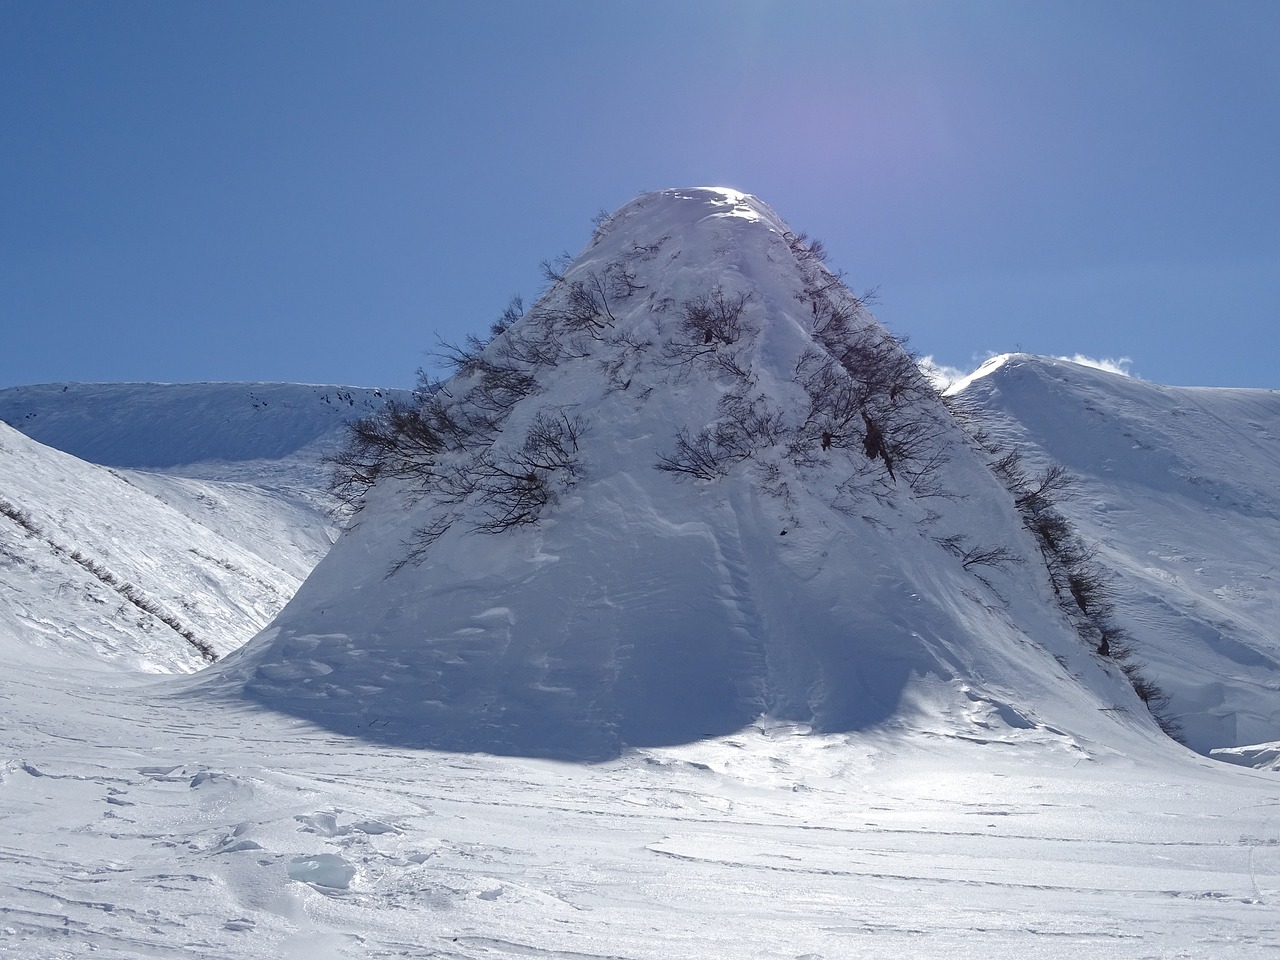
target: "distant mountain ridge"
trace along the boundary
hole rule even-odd
[[[117,467],[164,469],[207,461],[236,462],[284,458],[315,444],[335,443],[345,421],[374,412],[387,398],[408,396],[407,390],[283,383],[212,382],[208,383],[52,383],[0,389],[0,419],[37,441],[94,463]]]

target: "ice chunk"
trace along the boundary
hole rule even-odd
[[[316,854],[296,857],[288,864],[287,869],[290,879],[332,889],[347,889],[357,872],[356,868],[341,856],[330,854]]]

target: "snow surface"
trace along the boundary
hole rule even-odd
[[[1027,451],[1029,462],[1058,462],[1078,478],[1076,496],[1061,506],[1097,549],[1100,562],[1115,574],[1113,589],[1122,625],[1132,634],[1146,673],[1171,695],[1170,714],[1182,725],[1187,744],[1204,753],[1280,740],[1280,499],[1280,392],[1266,390],[1168,387],[1063,360],[1013,355],[993,359],[952,390],[980,406],[985,426],[1003,442]]]
[[[540,410],[589,415],[580,475],[537,524],[491,536],[472,531],[476,505],[417,564],[387,575],[432,500],[386,482],[283,612],[262,634],[217,666],[191,676],[149,677],[96,655],[68,656],[69,638],[42,636],[39,616],[78,617],[49,574],[27,575],[35,547],[0,521],[8,553],[0,584],[29,615],[3,623],[0,675],[0,956],[19,958],[540,958],[1036,958],[1273,957],[1280,943],[1280,782],[1273,773],[1207,759],[1164,738],[1112,665],[1094,656],[1062,618],[1008,498],[963,435],[946,433],[948,497],[921,496],[885,480],[855,447],[801,468],[764,446],[718,481],[690,483],[653,469],[680,427],[705,425],[727,383],[708,369],[680,374],[648,353],[602,342],[551,372],[502,426],[511,444]],[[812,341],[784,223],[758,200],[729,190],[682,190],[644,196],[611,218],[569,275],[658,244],[660,257],[636,264],[645,291],[615,314],[636,343],[665,335],[667,297],[677,303],[714,283],[750,295],[751,330],[739,353],[766,398],[795,400],[794,357]],[[187,528],[169,516],[197,479],[152,475],[149,489],[0,429],[3,475],[35,519],[126,556],[171,558],[173,537],[217,537],[242,525],[229,505],[218,523]],[[973,575],[938,540],[956,534],[1018,550],[1024,561]],[[256,456],[217,467],[252,471]]]
[[[1038,958],[1272,957],[1280,944],[1280,787],[1274,776],[1133,740],[1123,753],[1102,743],[1008,724],[977,704],[963,727],[942,717],[933,727],[890,724],[854,735],[823,735],[765,723],[689,745],[635,750],[607,763],[589,764],[404,749],[330,732],[247,704],[174,693],[172,681],[141,683],[50,662],[0,672],[0,701],[22,709],[0,726],[0,956],[18,958],[308,958],[582,958],[911,957]]]

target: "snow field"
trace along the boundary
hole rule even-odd
[[[0,803],[7,829],[0,844],[0,952],[13,957],[366,957],[547,958],[775,957],[1266,957],[1280,945],[1280,789],[1270,776],[1201,759],[1125,757],[1109,746],[1002,723],[978,710],[973,742],[947,724],[824,736],[786,725],[760,725],[688,746],[635,750],[612,762],[589,765],[387,748],[238,704],[172,693],[170,684],[94,684],[88,675],[17,679],[9,672],[0,686],[6,702],[26,703],[25,723],[4,729]]]

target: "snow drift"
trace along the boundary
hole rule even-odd
[[[630,746],[670,745],[734,731],[764,716],[832,733],[900,723],[979,740],[999,730],[1049,737],[1152,735],[1151,719],[1112,664],[1094,655],[1063,616],[1008,496],[897,344],[823,263],[819,248],[797,235],[763,202],[735,191],[708,188],[645,194],[606,219],[578,259],[552,270],[554,283],[526,316],[496,324],[494,339],[459,348],[458,374],[412,416],[387,455],[377,444],[359,479],[372,482],[356,521],[271,626],[201,681],[342,732],[394,744],[596,760]],[[987,567],[967,547],[995,543],[1009,555]]]

